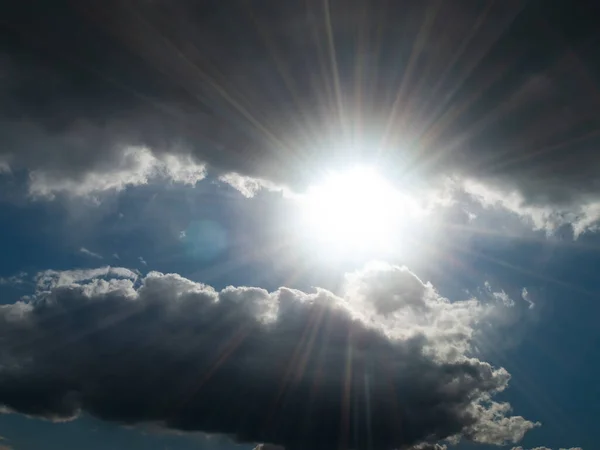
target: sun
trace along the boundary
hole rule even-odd
[[[407,196],[399,191],[373,167],[356,167],[346,171],[331,173],[320,183],[309,188],[303,199],[303,211],[306,231],[313,238],[318,240],[320,245],[325,245],[339,253],[372,252],[380,252],[398,244],[398,236],[402,231],[403,213],[407,213]]]

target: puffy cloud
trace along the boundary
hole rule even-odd
[[[345,297],[368,322],[382,324],[389,335],[394,338],[408,339],[426,335],[428,342],[423,344],[424,348],[446,358],[451,358],[464,355],[469,350],[475,331],[475,323],[491,316],[495,311],[492,305],[483,303],[474,298],[451,302],[438,294],[432,285],[421,280],[406,267],[391,266],[385,263],[370,263],[364,269],[346,274],[344,287]]]
[[[468,430],[467,436],[476,442],[487,443],[502,445],[508,442],[517,442],[521,440],[526,432],[535,427],[537,425],[519,416],[506,416],[512,410],[508,403],[489,402],[488,404],[475,404],[476,415],[485,419],[480,421]]]
[[[126,424],[152,424],[173,430],[223,434],[244,442],[263,442],[288,449],[349,447],[382,449],[403,448],[442,450],[436,441],[461,438],[493,444],[515,443],[537,423],[510,414],[510,405],[493,401],[494,395],[507,388],[510,374],[470,355],[469,344],[476,318],[483,310],[476,300],[450,302],[405,268],[377,264],[349,275],[340,296],[319,288],[309,293],[283,287],[271,292],[255,287],[228,287],[220,291],[177,275],[152,272],[139,281],[135,272],[120,268],[44,272],[38,275],[38,290],[31,299],[0,307],[0,403],[13,412],[65,421],[84,411],[99,418]]]

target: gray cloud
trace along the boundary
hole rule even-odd
[[[167,429],[222,434],[244,442],[264,442],[290,449],[347,447],[383,449],[406,448],[425,442],[419,449],[439,448],[432,443],[448,438],[496,444],[515,443],[538,424],[510,414],[510,405],[494,401],[494,395],[508,387],[509,373],[469,355],[468,345],[477,319],[485,311],[475,300],[450,302],[403,268],[378,265],[349,275],[346,289],[338,296],[321,289],[308,293],[286,288],[270,292],[254,287],[228,287],[220,291],[177,275],[152,272],[139,281],[135,272],[120,268],[40,273],[38,290],[31,299],[0,307],[0,404],[14,412],[56,420],[69,420],[84,411],[101,419],[126,424],[153,424]],[[394,310],[379,314],[382,296],[394,299]],[[414,319],[415,304],[425,312],[419,320]],[[370,308],[366,295],[376,296]]]
[[[587,43],[597,30],[585,3],[548,8],[541,2],[502,2],[487,11],[484,4],[463,2],[442,3],[435,8],[428,2],[408,1],[396,6],[378,1],[350,8],[343,2],[332,1],[327,16],[320,2],[308,2],[308,9],[285,2],[267,1],[248,9],[211,0],[205,11],[194,3],[94,1],[82,9],[58,0],[53,8],[33,0],[26,5],[8,1],[0,14],[20,27],[3,29],[0,65],[3,79],[0,130],[5,137],[0,156],[0,167],[29,171],[29,192],[46,197],[62,192],[80,194],[144,183],[156,175],[191,184],[204,177],[207,168],[249,197],[262,187],[299,186],[314,177],[315,168],[385,156],[385,167],[426,186],[439,177],[451,176],[462,190],[490,206],[502,207],[549,231],[569,222],[578,234],[594,228],[600,214],[597,171],[598,105],[583,63],[595,49]],[[332,30],[336,69],[321,44],[328,41],[328,30]],[[578,21],[567,20],[576,13]]]

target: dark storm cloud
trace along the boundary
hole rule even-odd
[[[496,189],[518,190],[524,204],[562,205],[597,198],[597,131],[599,117],[598,58],[592,58],[597,38],[597,2],[506,1],[489,4],[477,1],[327,2],[236,1],[176,2],[140,0],[134,1],[46,2],[32,0],[2,3],[2,112],[3,158],[14,170],[24,168],[34,172],[34,191],[41,193],[73,189],[77,182],[96,183],[95,189],[120,186],[117,182],[102,183],[97,180],[117,170],[123,178],[142,171],[144,176],[130,179],[131,184],[143,182],[152,171],[123,150],[132,146],[147,147],[153,156],[176,153],[189,156],[219,173],[234,172],[292,186],[307,179],[320,163],[334,160],[375,159],[374,143],[384,140],[386,166],[398,171],[455,175],[482,180]],[[363,138],[367,149],[360,153],[344,142]]]
[[[498,444],[517,441],[536,424],[510,413],[509,404],[493,402],[493,396],[507,386],[509,373],[477,359],[466,357],[460,343],[465,339],[459,328],[471,327],[468,312],[477,313],[477,302],[451,302],[429,292],[424,300],[429,310],[417,324],[407,320],[407,313],[418,301],[412,298],[396,308],[398,322],[380,322],[381,316],[356,307],[352,292],[342,298],[320,289],[311,294],[284,288],[271,293],[256,287],[230,287],[218,292],[207,286],[173,275],[151,273],[139,281],[133,272],[120,268],[105,268],[94,271],[45,272],[38,275],[38,291],[32,300],[0,307],[0,405],[19,413],[56,420],[72,418],[83,411],[100,418],[124,424],[151,423],[171,429],[229,435],[242,442],[263,442],[291,449],[371,448],[376,449],[408,448],[417,444],[458,436],[474,441]],[[381,297],[388,282],[388,296],[425,295],[425,291],[389,282],[390,277],[380,277],[377,293]],[[371,269],[356,273],[348,283],[375,280]],[[406,270],[390,267],[379,269],[406,279]],[[432,333],[427,327],[451,327],[447,335]],[[449,345],[457,348],[451,357],[446,349]],[[416,449],[439,448],[426,443]]]

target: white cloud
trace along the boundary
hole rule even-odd
[[[498,292],[494,292],[493,295],[495,299],[501,301],[504,305],[510,307],[515,305],[514,300],[512,300],[503,290]]]
[[[371,263],[364,269],[347,274],[342,296],[353,305],[366,321],[379,324],[392,337],[406,339],[420,335],[426,336],[432,344],[428,349],[435,352],[438,357],[454,358],[469,351],[475,323],[491,313],[491,308],[474,299],[469,299],[453,302],[439,295],[432,285],[421,280],[406,267],[393,266],[383,263]]]
[[[527,289],[524,287],[522,290],[521,296],[523,300],[529,304],[529,309],[533,309],[535,305],[535,304],[531,298],[531,296]]]
[[[503,445],[509,442],[519,442],[524,436],[526,432],[537,426],[541,425],[539,422],[535,423],[527,420],[520,416],[511,416],[507,415],[511,412],[511,406],[507,403],[500,403],[491,401],[488,403],[483,402],[472,406],[477,410],[476,415],[485,418],[467,429],[466,435],[473,440],[477,442],[499,445]]]
[[[219,180],[224,183],[229,185],[240,192],[245,198],[253,198],[260,190],[276,191],[280,191],[287,195],[291,195],[291,191],[285,187],[264,179],[257,178],[241,175],[235,172],[231,172],[220,176]]]
[[[103,256],[97,253],[91,251],[84,247],[81,247],[78,251],[88,256],[98,259],[103,259]]]
[[[138,278],[138,273],[122,267],[116,267],[106,266],[101,268],[91,269],[79,269],[60,271],[52,270],[48,270],[37,273],[35,277],[37,292],[47,291],[61,286],[78,285],[83,282],[88,282],[95,279],[112,277],[119,279],[126,279],[134,281]]]
[[[534,230],[540,230],[549,235],[553,234],[557,229],[565,225],[571,225],[575,239],[583,233],[597,231],[600,218],[600,201],[589,201],[573,202],[567,205],[539,204],[528,203],[525,197],[517,191],[507,191],[488,186],[479,181],[464,180],[462,185],[466,193],[470,195],[487,208],[502,208],[507,211],[514,214],[531,225]]]
[[[488,294],[495,300],[501,302],[504,306],[511,307],[515,305],[515,303],[504,290],[497,291],[493,291],[491,284],[487,281],[485,281],[484,286]]]
[[[85,173],[81,179],[66,178],[45,170],[39,169],[31,171],[29,175],[29,192],[32,197],[39,198],[53,199],[56,194],[66,194],[76,196],[90,196],[107,191],[120,191],[129,186],[143,185],[156,178],[174,182],[192,185],[205,178],[206,174],[205,166],[196,162],[190,157],[174,154],[156,155],[146,147],[130,147],[123,150],[116,165],[109,170],[98,170]]]

